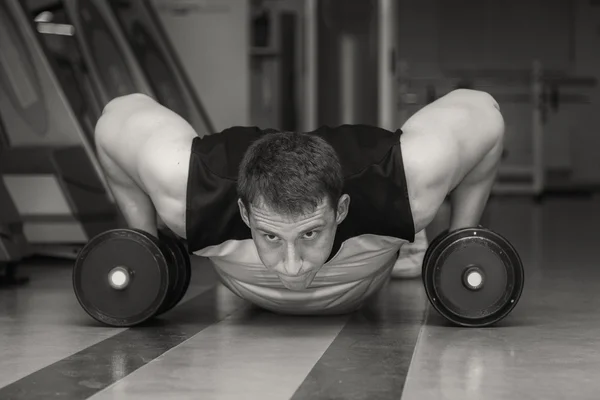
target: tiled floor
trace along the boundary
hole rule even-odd
[[[526,287],[520,302],[511,315],[496,327],[481,329],[458,328],[450,326],[429,307],[420,280],[391,282],[375,299],[356,314],[334,317],[287,317],[261,311],[239,299],[217,283],[215,275],[207,261],[195,259],[193,282],[184,302],[155,323],[134,329],[115,329],[97,325],[83,312],[72,293],[70,263],[35,259],[21,270],[32,278],[30,284],[18,289],[0,290],[0,399],[131,399],[481,399],[599,399],[600,339],[600,267],[597,254],[600,225],[600,199],[549,199],[539,206],[523,198],[495,201],[491,206],[491,228],[505,235],[518,248],[526,268]]]

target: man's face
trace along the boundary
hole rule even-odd
[[[275,213],[266,206],[258,205],[251,206],[249,214],[242,202],[238,201],[242,218],[250,229],[261,260],[267,269],[277,274],[284,286],[291,290],[302,290],[307,288],[330,255],[333,245],[337,227],[346,218],[350,201],[349,196],[344,195],[339,199],[337,214],[328,201],[324,201],[311,213],[296,217],[292,217]]]

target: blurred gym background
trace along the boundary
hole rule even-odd
[[[117,96],[137,92],[147,93],[188,120],[202,137],[238,124],[307,132],[324,124],[365,123],[396,130],[418,109],[458,87],[486,90],[497,98],[507,123],[506,149],[494,196],[517,196],[542,202],[546,196],[594,193],[600,186],[600,124],[598,78],[600,74],[600,1],[596,0],[443,0],[4,0],[0,2],[0,258],[7,283],[20,283],[14,267],[31,254],[70,258],[93,236],[121,223],[119,213],[107,189],[95,153],[92,129],[105,103]]]

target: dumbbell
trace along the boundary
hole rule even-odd
[[[524,285],[524,269],[518,253],[508,240],[499,234],[488,229],[477,227],[442,232],[430,244],[424,256],[422,270],[422,278],[426,294],[431,304],[436,311],[453,324],[468,327],[482,327],[494,324],[506,317],[514,308],[519,301]]]
[[[189,286],[191,275],[191,263],[185,247],[181,241],[173,235],[163,231],[159,232],[158,238],[144,231],[132,229],[115,229],[100,234],[90,240],[77,256],[73,272],[73,286],[75,294],[82,308],[94,319],[107,325],[118,327],[129,327],[138,325],[152,318],[165,313],[177,305],[185,294]]]

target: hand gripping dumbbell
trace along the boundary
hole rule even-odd
[[[108,325],[118,327],[128,327],[136,325],[169,311],[181,301],[189,286],[191,275],[191,268],[189,256],[183,243],[171,233],[159,232],[158,238],[141,230],[125,229],[116,229],[102,233],[90,240],[78,255],[73,272],[73,285],[76,297],[83,308],[93,319]]]
[[[520,258],[516,250],[506,238],[488,229],[479,227],[461,229],[450,232],[443,232],[430,243],[423,260],[422,277],[426,293],[431,304],[444,318],[457,325],[471,327],[479,327],[492,325],[503,319],[513,310],[520,298],[524,284],[524,269]]]

